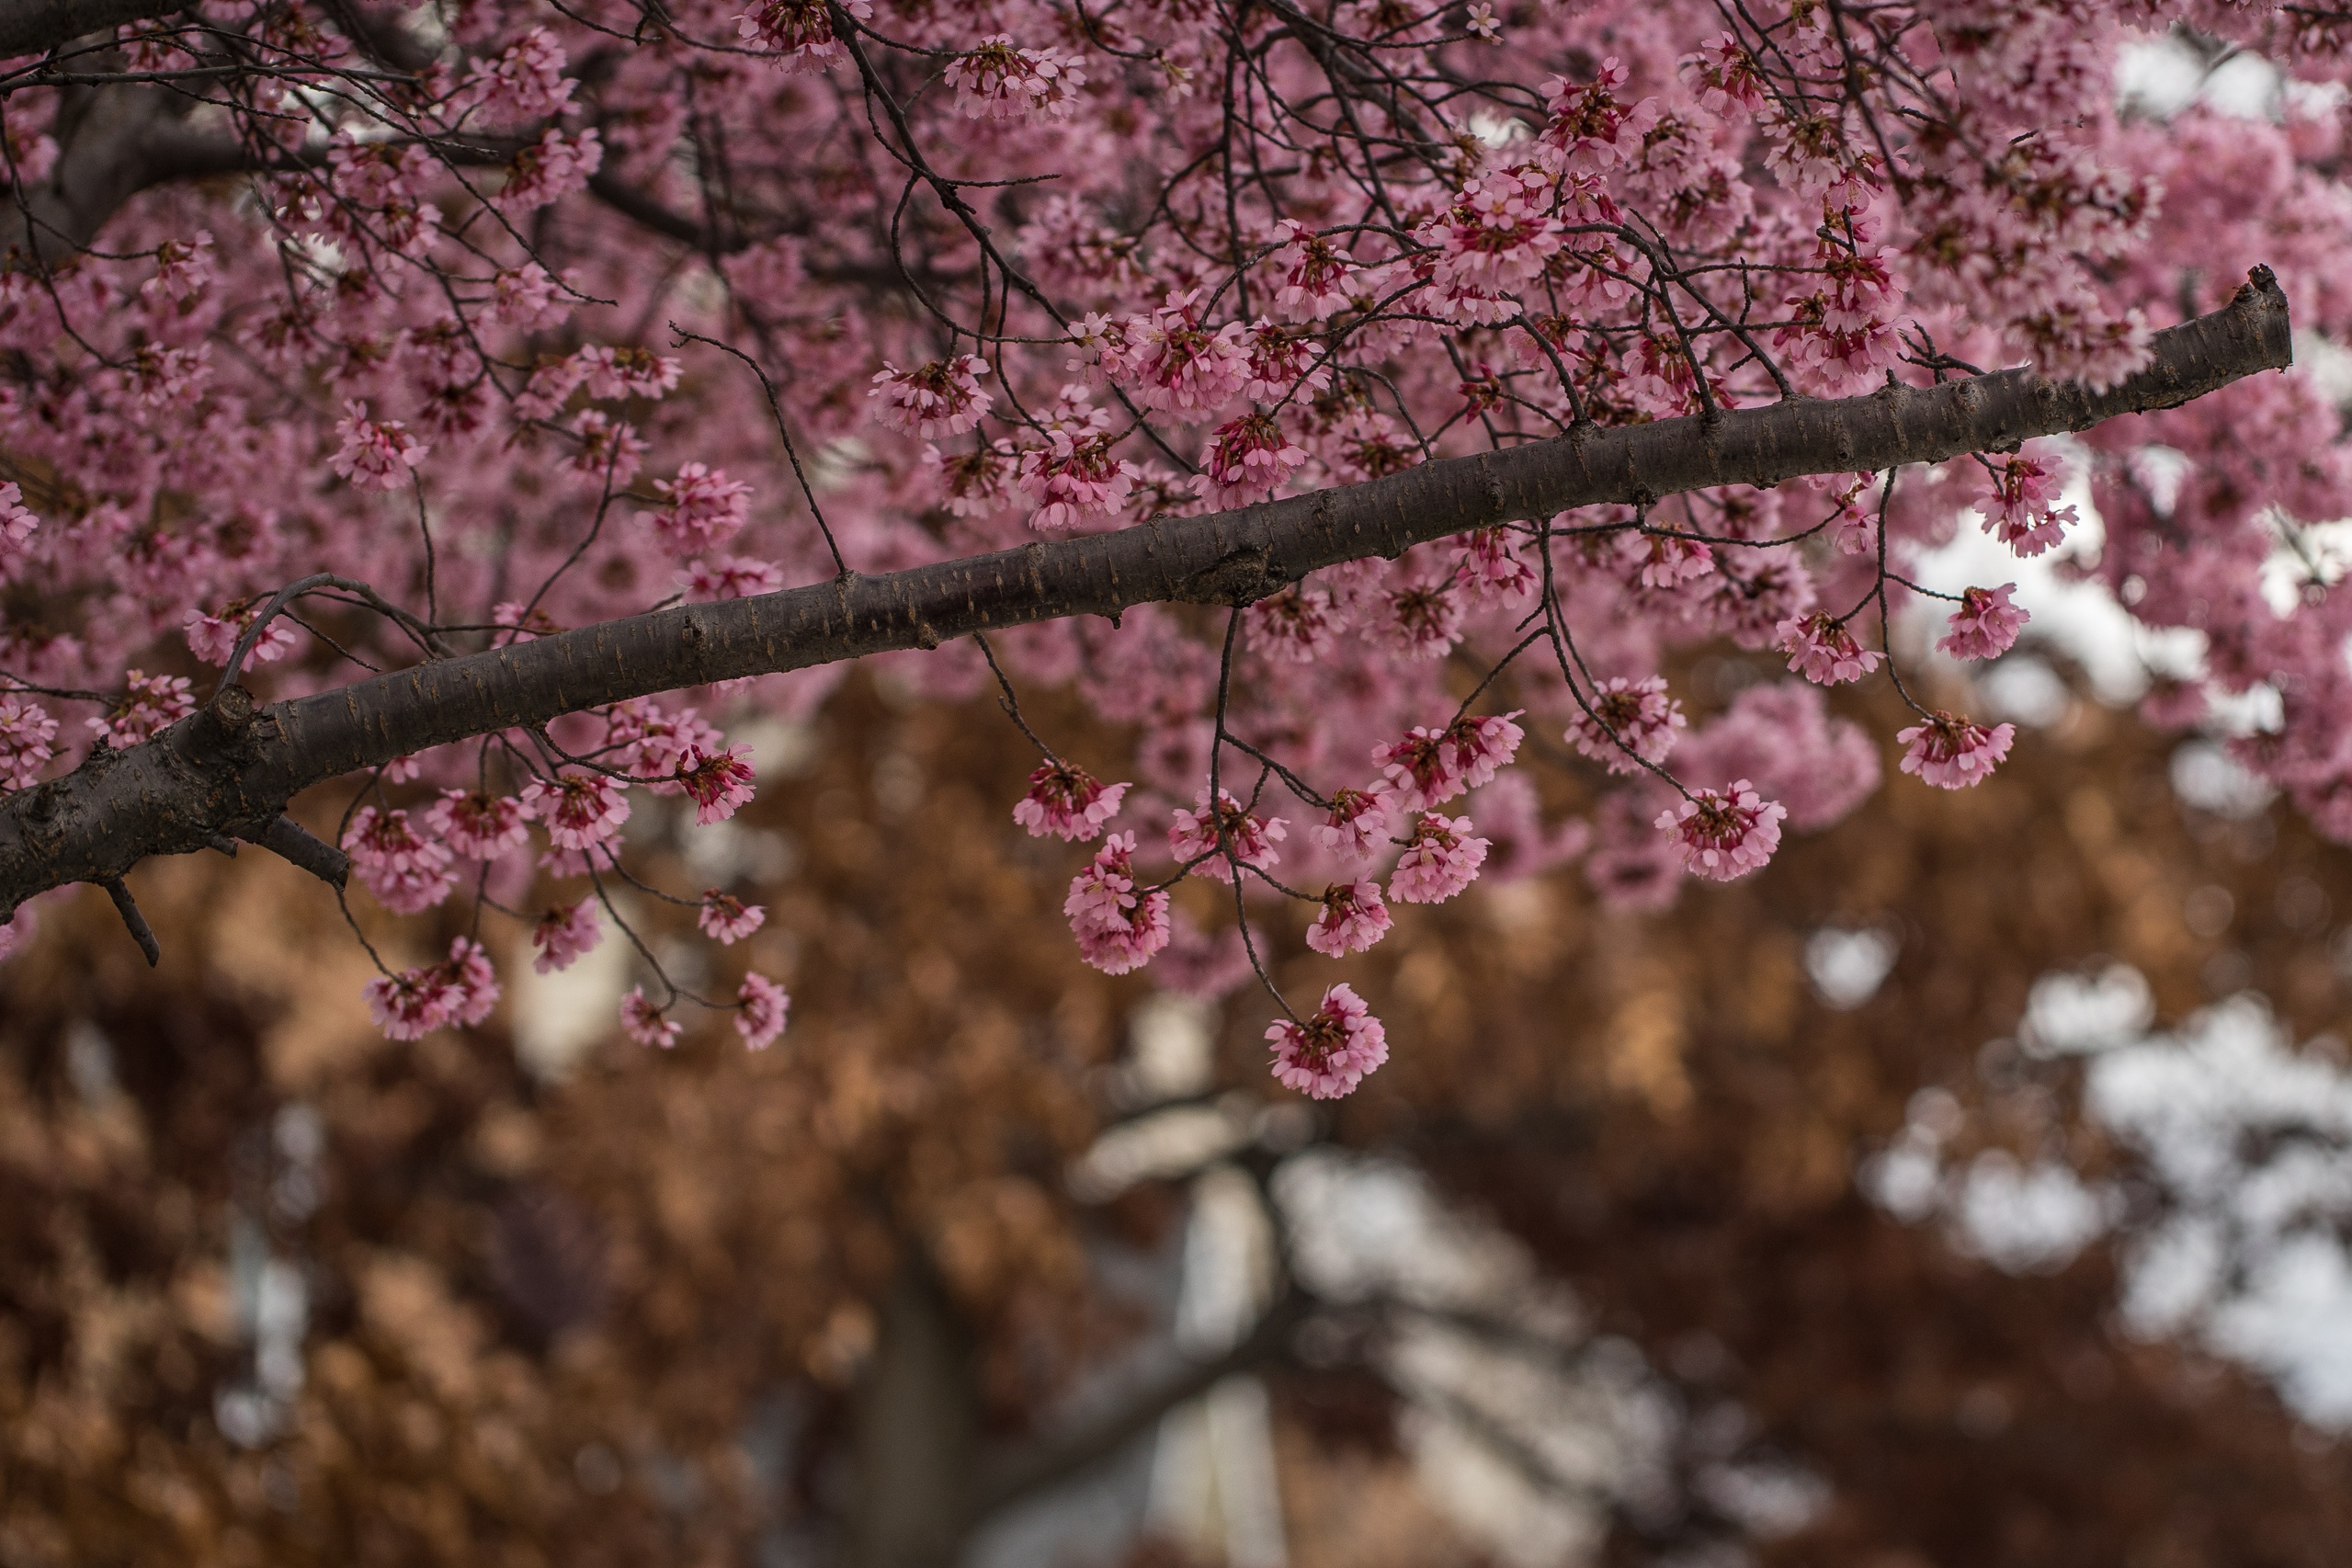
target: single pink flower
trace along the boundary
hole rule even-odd
[[[713,755],[696,745],[688,747],[675,777],[695,801],[698,824],[705,825],[731,818],[740,806],[753,800],[756,789],[755,775],[744,748],[733,745]]]
[[[713,887],[706,891],[697,918],[699,928],[708,936],[724,945],[730,945],[753,934],[765,923],[764,906],[747,903]]]
[[[1639,772],[1642,763],[1661,764],[1687,722],[1677,700],[1667,698],[1665,677],[1653,676],[1636,680],[1618,676],[1600,683],[1588,699],[1589,711],[1580,711],[1569,723],[1563,737],[1584,756],[1603,764],[1610,773],[1628,774]]]
[[[1131,858],[1135,851],[1135,835],[1130,832],[1108,835],[1091,865],[1073,880],[1063,908],[1085,961],[1109,974],[1122,974],[1142,966],[1170,941],[1169,901],[1165,891],[1139,892]]]
[[[345,403],[345,417],[335,428],[341,444],[330,461],[334,471],[359,489],[389,490],[407,483],[410,472],[419,466],[430,449],[408,435],[403,423],[369,421],[367,403],[352,399]]]
[[[1721,791],[1701,790],[1677,806],[1661,813],[1654,825],[1667,833],[1677,859],[1687,871],[1711,880],[1728,881],[1765,865],[1778,846],[1785,809],[1778,803],[1763,801],[1746,778],[1733,781]]]
[[[1473,881],[1487,857],[1490,841],[1471,835],[1472,823],[1465,817],[1449,819],[1439,812],[1423,812],[1411,824],[1411,838],[1391,879],[1389,895],[1401,903],[1437,903],[1457,895]]]
[[[738,990],[735,1025],[749,1050],[761,1051],[770,1045],[785,1028],[790,1005],[790,995],[780,987],[756,972],[746,974]]]
[[[449,848],[437,840],[421,836],[412,828],[405,810],[383,811],[369,805],[354,813],[340,844],[351,860],[352,871],[385,908],[396,915],[414,915],[440,903],[454,887],[457,878]]]
[[[1345,787],[1335,793],[1327,821],[1310,825],[1306,832],[1312,844],[1344,858],[1367,859],[1377,856],[1387,845],[1392,812],[1403,809],[1397,802],[1392,786],[1385,780],[1363,790]]]
[[[1376,881],[1361,877],[1353,882],[1330,884],[1324,892],[1322,911],[1304,937],[1309,948],[1334,958],[1369,949],[1391,928],[1392,919]]]
[[[1053,834],[1066,841],[1092,841],[1119,809],[1130,784],[1125,782],[1106,786],[1083,768],[1056,759],[1039,766],[1029,776],[1029,790],[1013,809],[1013,819],[1034,837]]]
[[[535,780],[523,790],[519,801],[525,817],[541,823],[556,848],[583,853],[609,845],[631,812],[625,791],[610,778],[599,774],[566,772],[551,781]]]
[[[597,946],[602,939],[598,902],[592,897],[568,908],[550,908],[533,928],[532,940],[538,951],[532,965],[539,974],[567,969],[582,955]]]
[[[683,1026],[665,1016],[664,1009],[656,1006],[644,995],[642,986],[635,986],[620,999],[619,1018],[624,1031],[640,1045],[667,1050],[676,1046]]]
[[[493,860],[521,846],[527,839],[526,812],[520,801],[507,797],[496,797],[458,790],[447,790],[424,815],[426,827],[459,856],[479,861]]]
[[[2016,584],[2006,584],[1993,590],[1971,586],[1963,589],[1961,607],[1949,618],[1949,634],[1937,642],[1937,648],[1956,658],[1972,660],[1996,657],[2012,648],[2021,628],[2030,618],[2028,612],[2010,602]]]
[[[23,790],[38,780],[42,770],[55,755],[51,744],[59,730],[59,722],[37,703],[11,696],[0,697],[0,790]]]
[[[1364,1078],[1385,1062],[1388,1055],[1384,1028],[1349,985],[1342,983],[1326,989],[1317,1012],[1303,1023],[1278,1019],[1265,1033],[1272,1048],[1274,1075],[1286,1086],[1318,1099],[1339,1098],[1353,1091]]]
[[[1176,809],[1168,835],[1171,852],[1181,865],[1199,861],[1193,869],[1218,881],[1231,881],[1233,872],[1226,853],[1243,866],[1268,871],[1279,863],[1279,854],[1272,846],[1287,837],[1286,818],[1260,819],[1249,813],[1227,790],[1217,790],[1217,807],[1212,812],[1206,786],[1197,795],[1196,809]],[[1219,828],[1221,820],[1223,844],[1220,844]]]
[[[1525,733],[1514,722],[1525,710],[1515,710],[1506,714],[1460,718],[1446,730],[1443,739],[1454,770],[1465,790],[1480,788],[1492,780],[1499,769],[1512,763]]]
[[[1776,647],[1790,655],[1788,667],[1817,684],[1826,686],[1856,681],[1874,671],[1883,654],[1862,647],[1848,630],[1824,610],[1785,619],[1778,625]]]
[[[960,434],[974,427],[992,404],[992,396],[980,389],[980,378],[988,373],[987,362],[976,356],[966,355],[942,361],[932,361],[903,372],[886,359],[883,370],[874,375],[869,395],[873,417],[886,427],[926,441]]]
[[[1915,774],[1931,785],[1949,790],[1971,787],[1983,781],[2007,755],[2014,737],[2014,726],[2004,722],[1990,730],[1938,710],[1922,723],[1898,733],[1897,741],[1909,746],[1899,766],[1903,772]]]

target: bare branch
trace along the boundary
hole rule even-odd
[[[0,915],[50,887],[117,877],[150,855],[193,852],[237,824],[274,820],[304,788],[441,744],[653,693],[940,643],[978,631],[1168,601],[1248,603],[1319,569],[1484,528],[1601,504],[1647,504],[1677,492],[1941,460],[2180,404],[2291,358],[2287,301],[2269,269],[2257,267],[2228,307],[2154,335],[2150,367],[2111,389],[2046,381],[2025,369],[1840,400],[1798,399],[1728,413],[1609,428],[1588,427],[1506,450],[1446,460],[1360,484],[1198,517],[1159,519],[1120,530],[714,604],[689,604],[423,665],[264,709],[235,736],[201,712],[131,750],[97,752],[76,771],[0,801]]]

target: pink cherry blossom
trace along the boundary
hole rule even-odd
[[[1438,659],[1449,653],[1461,638],[1467,595],[1457,592],[1454,579],[1412,581],[1386,597],[1386,602],[1365,619],[1367,634],[1408,659]]]
[[[447,789],[425,813],[426,830],[457,855],[476,861],[494,861],[523,845],[527,839],[526,812],[521,802],[512,798]]]
[[[705,891],[697,917],[698,926],[706,935],[724,945],[731,945],[756,932],[765,922],[766,913],[763,906],[747,903],[713,887]]]
[[[1451,898],[1470,885],[1485,861],[1491,842],[1471,835],[1472,823],[1465,817],[1449,819],[1439,812],[1422,812],[1409,825],[1410,838],[1391,879],[1389,895],[1401,903],[1437,903]]]
[[[1110,437],[1097,433],[1077,439],[1067,430],[1055,430],[1047,448],[1029,448],[1019,454],[1017,481],[1021,489],[1040,504],[1028,518],[1030,527],[1042,530],[1067,528],[1114,515],[1124,503],[1141,472],[1132,461],[1112,456]]]
[[[438,966],[427,966],[369,980],[362,990],[373,1021],[386,1037],[396,1041],[415,1041],[447,1023],[450,1017],[450,989]]]
[[[540,823],[556,848],[583,853],[609,846],[631,811],[626,795],[614,781],[601,775],[568,770],[551,781],[533,780],[522,792],[519,802],[524,817]]]
[[[591,344],[581,347],[574,357],[589,395],[597,399],[660,398],[676,388],[682,372],[682,362],[675,357],[659,355],[637,347]]]
[[[332,469],[359,489],[389,490],[407,485],[411,472],[419,467],[430,449],[408,435],[404,423],[370,421],[366,402],[353,399],[345,403],[345,419],[335,427],[341,445],[331,460]]]
[[[1454,798],[1469,788],[1462,776],[1460,749],[1449,744],[1446,733],[1417,725],[1402,740],[1374,746],[1370,761],[1383,772],[1399,811],[1415,812]]]
[[[1654,824],[1665,833],[1680,866],[1692,875],[1726,882],[1764,866],[1779,845],[1780,824],[1787,813],[1780,804],[1762,800],[1748,779],[1741,778],[1718,790],[1700,789],[1676,807],[1662,812]]]
[[[689,562],[677,576],[691,597],[701,599],[726,600],[776,592],[785,585],[783,572],[772,562],[741,556],[719,556],[707,561],[699,559]]]
[[[1764,107],[1763,80],[1755,62],[1734,34],[1723,31],[1678,63],[1681,76],[1693,91],[1702,110],[1725,117],[1754,112]]]
[[[351,858],[353,873],[387,909],[397,915],[415,915],[443,901],[458,881],[449,848],[437,840],[420,836],[411,827],[407,811],[367,806],[355,812],[342,837],[341,846]]]
[[[537,952],[532,967],[536,972],[544,973],[566,969],[582,955],[595,948],[602,939],[599,903],[592,897],[572,906],[550,908],[533,928],[532,940]]]
[[[85,721],[92,733],[118,748],[142,742],[195,710],[188,679],[182,676],[147,676],[136,668],[125,672],[126,694],[106,714]]]
[[[1515,606],[1536,591],[1540,579],[1535,568],[1520,557],[1511,535],[1503,528],[1484,528],[1471,533],[1458,575],[1462,586],[1477,598]]]
[[[1283,268],[1284,281],[1277,295],[1277,305],[1295,321],[1323,321],[1348,304],[1348,283],[1355,268],[1346,256],[1330,243],[1296,220],[1284,219],[1278,225],[1286,241],[1275,256],[1276,263]]]
[[[1689,820],[1655,831],[1669,762],[1691,783],[1739,779],[1785,814],[1728,835],[1743,851],[1838,820],[1882,780],[1878,746],[1801,680],[1751,682],[1687,726],[1660,673],[1775,643],[1816,682],[1849,681],[1888,657],[1821,619],[1915,571],[1969,509],[2019,554],[2062,546],[2077,483],[2101,517],[2099,549],[2065,552],[2142,625],[2200,633],[2205,664],[2150,710],[2184,723],[2258,686],[2279,711],[2244,758],[2325,837],[2352,837],[2343,587],[2282,578],[2278,540],[2352,511],[2352,445],[2308,364],[2129,419],[1876,475],[1842,470],[1575,508],[1534,532],[1555,437],[1710,444],[1656,422],[1880,390],[1894,409],[1983,365],[2108,383],[2147,360],[2153,325],[2222,305],[2254,259],[2269,261],[2298,331],[2344,335],[2352,179],[2325,97],[2342,50],[2260,5],[2190,6],[2202,41],[2273,62],[2289,85],[2270,116],[2119,111],[2117,62],[2155,26],[2150,6],[1868,7],[1342,3],[1310,6],[747,0],[655,18],[503,0],[441,6],[395,70],[327,7],[204,6],[129,25],[100,116],[51,72],[12,81],[5,150],[25,192],[75,196],[46,267],[0,267],[0,417],[8,456],[0,498],[0,790],[23,790],[162,734],[218,745],[187,714],[267,595],[322,570],[369,584],[398,614],[308,590],[245,662],[260,702],[342,702],[368,742],[358,875],[392,904],[572,905],[529,880],[621,871],[674,898],[675,845],[619,833],[635,788],[718,815],[752,788],[714,720],[833,733],[849,648],[921,637],[917,621],[838,619],[883,574],[926,567],[969,584],[1010,679],[1134,742],[1134,787],[1173,805],[1207,778],[1222,735],[1244,736],[1308,812],[1302,860],[1306,883],[1437,877],[1422,823],[1479,787],[1493,876],[1590,835],[1587,876],[1611,910],[1676,897]],[[423,746],[456,709],[424,662],[616,649],[615,623],[686,600],[758,629],[791,670],[591,707]],[[1212,989],[1248,974],[1233,920],[1190,937],[1128,858],[1096,857],[1073,916],[1085,955]],[[1137,527],[1210,533],[1296,579],[1248,608],[1230,667],[1216,581],[1122,581],[1105,597],[1107,548],[1037,539]],[[1517,716],[1444,719],[1531,631],[1500,684],[1631,788],[1521,790]],[[485,993],[460,957],[387,976],[373,999],[400,1031],[466,1016]],[[1033,782],[1022,825],[1097,849],[1122,792],[1075,774]],[[2007,736],[1942,716],[1905,732],[1913,771],[1941,784],[1983,777]],[[961,700],[984,673],[955,641],[876,664],[892,699]],[[1940,646],[1979,659],[2014,646],[2024,617],[2005,586],[1963,594]],[[1005,627],[992,596],[1016,581],[1095,613]],[[752,906],[687,897],[707,941],[752,938]],[[423,725],[390,724],[371,668],[431,697]],[[117,166],[153,109],[177,155]],[[528,812],[551,829],[539,867],[524,863]],[[1783,449],[1798,464],[1841,461],[1834,441]],[[1195,847],[1219,836],[1215,801],[1191,812]],[[1176,524],[1279,497],[1275,512]]]
[[[1593,81],[1580,86],[1556,76],[1548,83],[1547,122],[1539,141],[1557,156],[1565,172],[1602,173],[1635,162],[1644,137],[1660,118],[1655,98],[1642,98],[1629,107],[1618,97],[1630,81],[1630,73],[1618,57],[1606,57]]]
[[[1063,908],[1085,961],[1109,974],[1124,974],[1147,963],[1171,938],[1166,892],[1140,890],[1131,862],[1136,836],[1131,832],[1108,835],[1090,866],[1073,880]]]
[[[1679,701],[1667,698],[1664,676],[1636,678],[1616,677],[1601,682],[1588,699],[1589,711],[1579,711],[1569,722],[1563,737],[1585,756],[1602,763],[1612,773],[1630,774],[1641,771],[1641,763],[1660,764],[1673,749],[1676,733],[1687,725]]]
[[[657,1006],[645,996],[642,986],[633,986],[620,1000],[619,1011],[621,1027],[631,1039],[642,1046],[667,1050],[675,1047],[682,1032],[682,1024],[665,1016],[665,1009]]]
[[[2074,506],[2052,507],[2060,490],[2060,477],[2052,469],[2032,458],[2017,456],[2006,459],[1993,473],[1991,490],[1974,503],[1983,516],[1985,530],[1994,535],[2022,558],[2037,556],[2062,541],[2066,527],[2077,521]]]
[[[505,184],[494,199],[498,207],[516,215],[543,208],[584,187],[604,161],[600,131],[592,126],[568,136],[552,127],[543,131],[536,143],[515,153]]]
[[[1499,769],[1511,764],[1524,737],[1524,732],[1514,721],[1524,713],[1524,710],[1514,710],[1505,714],[1472,717],[1466,715],[1455,721],[1446,731],[1441,741],[1449,757],[1451,769],[1465,789],[1477,789],[1492,781]]]
[[[1824,611],[1816,611],[1808,615],[1786,619],[1778,625],[1775,646],[1790,654],[1789,668],[1817,684],[1827,686],[1857,681],[1874,671],[1884,655],[1861,646],[1848,628]]]
[[[1330,884],[1324,892],[1321,911],[1304,937],[1310,949],[1335,958],[1369,949],[1383,937],[1392,924],[1378,884],[1367,877],[1349,882]]]
[[[1897,741],[1908,747],[1900,764],[1901,770],[1916,776],[1931,785],[1949,790],[1970,788],[1983,781],[2007,755],[2014,738],[2014,725],[2005,722],[1989,730],[1938,710],[1923,722],[1898,733]]]
[[[750,485],[728,480],[724,469],[713,470],[699,462],[688,462],[681,466],[674,481],[655,480],[653,489],[669,503],[663,510],[642,515],[664,547],[681,560],[727,544],[747,521]]]
[[[690,745],[678,765],[676,779],[695,801],[697,824],[704,825],[731,818],[739,807],[755,798],[756,779],[747,751],[738,744],[712,754],[697,745]]]
[[[26,544],[40,527],[39,517],[23,505],[21,489],[15,482],[0,483],[0,551],[7,553],[0,558],[0,574],[6,574],[10,565],[10,557]]]
[[[572,426],[581,443],[568,466],[576,475],[617,491],[624,489],[636,478],[648,446],[629,422],[613,419],[601,411],[590,408],[578,414]]]
[[[1328,987],[1316,1012],[1303,1023],[1285,1019],[1276,1021],[1265,1033],[1273,1050],[1273,1074],[1287,1087],[1319,1100],[1344,1097],[1387,1061],[1388,1052],[1383,1027],[1351,988],[1343,983]]]
[[[55,755],[51,744],[58,736],[59,722],[36,702],[9,695],[0,696],[0,790],[13,790],[27,788],[35,782]]]
[[[1253,412],[1218,427],[1200,459],[1203,472],[1193,479],[1197,492],[1221,507],[1233,507],[1268,497],[1286,483],[1291,472],[1308,461],[1308,453],[1290,440],[1273,414]]]
[[[1347,629],[1347,618],[1324,591],[1296,584],[1251,606],[1244,614],[1244,646],[1250,651],[1286,664],[1311,665],[1331,654],[1338,633]]]
[[[973,428],[992,405],[992,396],[980,389],[980,379],[989,371],[986,361],[971,354],[946,360],[931,361],[903,372],[889,362],[874,376],[869,395],[874,418],[888,428],[926,441],[960,434]]]
[[[214,279],[213,236],[209,230],[199,229],[185,240],[167,239],[158,243],[155,274],[140,287],[143,296],[163,298],[179,305],[187,305],[203,294]]]
[[[827,70],[846,58],[835,38],[826,0],[756,0],[750,11],[738,17],[738,34],[744,44],[771,55],[787,74]],[[858,21],[871,19],[871,0],[837,0],[846,13]]]
[[[1092,841],[1119,808],[1130,783],[1104,785],[1083,768],[1056,759],[1041,765],[1030,774],[1028,791],[1013,808],[1013,819],[1034,837],[1053,834],[1067,841]]]
[[[949,62],[944,74],[947,84],[956,91],[956,110],[972,119],[1019,119],[1034,113],[1066,118],[1074,107],[1073,97],[1087,79],[1074,59],[1052,48],[1017,48],[1011,37],[1000,33],[983,39],[976,47]]]
[[[256,618],[250,613],[241,613],[243,606],[231,606],[220,619],[195,611],[184,624],[184,634],[189,649],[199,659],[210,665],[225,665],[233,652],[236,642]],[[298,643],[294,631],[284,620],[274,620],[256,641],[247,657],[254,665],[273,663],[290,653]]]
[[[1308,826],[1307,836],[1316,846],[1343,858],[1369,859],[1387,848],[1393,812],[1407,809],[1398,801],[1392,785],[1385,780],[1362,790],[1345,787],[1335,792],[1327,820]]]
[[[563,75],[567,57],[562,43],[545,27],[534,27],[492,60],[474,59],[459,99],[488,125],[515,124],[546,118],[568,105],[576,84]]]
[[[375,1023],[390,1040],[412,1041],[437,1028],[453,1025],[474,1026],[487,1019],[501,994],[494,972],[480,943],[462,937],[453,941],[448,959],[439,964],[413,968],[369,981],[362,991]]]
[[[1949,632],[1936,645],[1943,652],[1961,660],[1989,659],[2001,655],[2014,645],[2021,627],[2030,619],[2028,612],[2010,601],[2017,585],[2005,584],[1991,590],[1971,586],[1963,590],[1961,607],[1948,619]]]
[[[786,1027],[790,1003],[788,993],[765,977],[755,972],[747,973],[738,988],[734,1025],[750,1051],[763,1051],[772,1044]]]
[[[1243,866],[1270,871],[1281,858],[1273,846],[1288,835],[1285,818],[1260,819],[1247,812],[1229,791],[1218,790],[1216,810],[1210,811],[1209,790],[1205,786],[1198,792],[1195,809],[1176,808],[1168,835],[1170,849],[1180,864],[1200,863],[1192,869],[1215,880],[1230,881],[1234,870],[1227,857]]]
[[[1674,589],[1687,582],[1710,574],[1716,570],[1712,548],[1708,543],[1668,535],[1651,535],[1646,541],[1646,553],[1638,576],[1642,586],[1663,590]]]

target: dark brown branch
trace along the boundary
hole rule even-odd
[[[974,1526],[1010,1505],[1080,1473],[1113,1454],[1175,1408],[1208,1392],[1225,1378],[1260,1365],[1286,1353],[1292,1332],[1305,1318],[1312,1304],[1305,1295],[1293,1290],[1267,1310],[1246,1335],[1218,1356],[1171,1369],[1096,1419],[1001,1455],[981,1466],[968,1506],[967,1518]]]
[[[141,949],[151,968],[159,966],[161,954],[158,941],[126,885],[120,878],[105,879],[102,884],[130,933]]]
[[[2291,358],[2287,301],[2268,268],[2256,268],[2228,307],[2156,335],[2148,369],[2104,392],[2018,370],[1841,400],[1796,400],[1720,415],[1574,433],[1511,449],[1443,460],[1368,483],[1209,516],[1156,521],[1111,532],[714,604],[690,604],[413,668],[260,710],[236,737],[199,713],[131,750],[98,753],[76,771],[0,801],[0,916],[48,888],[118,876],[150,855],[191,852],[233,824],[274,820],[299,791],[332,778],[443,744],[640,696],[938,643],[978,631],[1168,601],[1250,602],[1318,569],[1494,525],[1594,505],[1640,503],[1690,490],[1934,461],[2086,427],[2120,415],[2174,407]]]
[[[351,861],[342,850],[318,838],[291,819],[281,815],[265,824],[237,828],[236,835],[272,851],[293,865],[338,889],[347,884]]]
[[[0,58],[40,54],[84,36],[108,31],[126,23],[167,16],[188,8],[189,0],[12,0],[0,10]]]

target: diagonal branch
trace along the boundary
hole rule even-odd
[[[1267,1308],[1246,1335],[1214,1358],[1177,1365],[1092,1420],[999,1455],[981,1466],[967,1501],[966,1520],[976,1525],[1011,1505],[1078,1474],[1112,1455],[1177,1406],[1202,1394],[1227,1377],[1275,1360],[1287,1353],[1292,1333],[1305,1320],[1313,1302],[1294,1290]]]
[[[2155,335],[2150,367],[2110,390],[2047,381],[2024,369],[1841,400],[1801,399],[1701,417],[1593,429],[1495,452],[1437,461],[1376,481],[1202,517],[1160,519],[1124,529],[716,604],[689,604],[424,665],[258,710],[233,730],[201,711],[133,749],[96,753],[75,772],[0,801],[0,919],[39,892],[77,881],[106,881],[152,855],[192,852],[273,821],[308,786],[432,747],[634,697],[938,643],[979,631],[1167,601],[1247,603],[1314,570],[1492,526],[1599,504],[1640,504],[1689,490],[1941,460],[2186,403],[2291,358],[2287,301],[2268,268],[2259,267],[2224,309]]]

